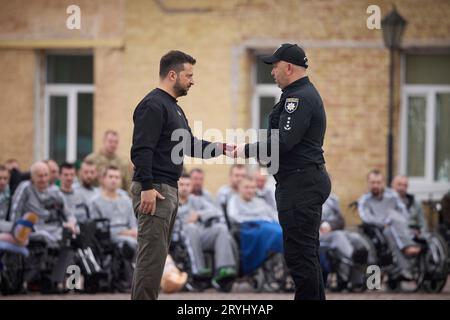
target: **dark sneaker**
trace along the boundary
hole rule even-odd
[[[235,269],[231,267],[224,267],[219,269],[216,275],[212,280],[211,282],[214,288],[221,291],[227,291],[227,292],[231,290],[232,283],[234,279],[235,279],[237,275]]]

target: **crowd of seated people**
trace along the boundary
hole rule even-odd
[[[29,172],[21,172],[18,161],[13,159],[8,160],[5,165],[0,165],[0,233],[9,233],[13,236],[18,220],[24,226],[31,226],[24,217],[38,216],[29,235],[31,242],[41,241],[48,248],[57,252],[57,259],[53,266],[49,280],[56,289],[65,286],[66,269],[69,265],[74,263],[74,250],[68,247],[80,233],[80,225],[89,219],[94,219],[100,217],[108,219],[110,223],[111,241],[119,248],[126,248],[122,257],[128,259],[132,265],[137,244],[136,240],[137,234],[136,223],[130,197],[122,187],[123,179],[121,171],[124,167],[118,168],[107,162],[117,163],[119,159],[116,155],[118,134],[114,131],[109,131],[105,134],[104,145],[100,153],[104,157],[101,168],[95,161],[95,154],[90,155],[83,160],[78,171],[74,164],[65,162],[59,165],[53,160],[37,161],[31,165]],[[34,257],[28,257],[24,268],[27,272],[24,278],[26,284],[32,284],[39,279],[41,270],[33,266],[45,265],[47,261],[33,261]],[[127,274],[128,282],[127,286],[131,286],[132,266]],[[116,139],[113,147],[106,148],[112,136]],[[13,244],[28,244],[28,238],[26,241],[17,242]],[[15,240],[10,237],[2,237],[3,240]],[[108,150],[106,154],[103,149]]]
[[[381,172],[377,170],[371,170],[367,177],[369,191],[360,197],[358,201],[358,211],[362,221],[367,224],[375,226],[381,229],[393,254],[396,259],[396,270],[392,270],[391,274],[396,275],[400,278],[411,279],[411,257],[417,256],[421,251],[421,247],[414,242],[415,230],[410,228],[410,220],[415,220],[416,213],[412,213],[411,206],[409,211],[397,192],[385,186],[384,178]],[[398,187],[396,180],[394,180],[394,185]]]
[[[111,240],[118,249],[126,267],[123,290],[131,285],[137,241],[137,226],[132,204],[126,186],[130,185],[131,169],[117,155],[118,134],[109,130],[104,137],[104,144],[100,151],[87,156],[78,167],[72,163],[65,162],[59,164],[50,159],[33,163],[27,173],[21,171],[17,160],[11,159],[0,167],[0,234],[13,233],[17,221],[31,219],[34,228],[28,228],[30,240],[44,241],[49,246],[60,246],[65,233],[74,238],[81,233],[80,225],[90,219],[103,218],[109,220]],[[173,240],[182,240],[189,256],[191,277],[210,278],[214,287],[220,288],[223,283],[255,269],[272,253],[283,253],[283,235],[278,219],[272,179],[264,168],[252,170],[241,164],[231,165],[228,183],[219,188],[216,196],[204,188],[205,172],[200,168],[194,168],[188,173],[183,174],[178,183],[179,199],[178,213],[173,230]],[[373,170],[367,175],[368,191],[358,199],[358,211],[363,223],[375,226],[382,231],[395,257],[396,268],[393,272],[402,278],[410,278],[411,258],[420,255],[422,248],[413,240],[429,232],[421,205],[413,195],[408,193],[408,179],[404,176],[396,176],[392,183],[392,188],[387,188],[381,171]],[[321,245],[336,250],[342,259],[352,260],[364,241],[358,233],[345,230],[345,223],[337,196],[332,193],[323,206],[322,221],[319,232]],[[62,261],[52,273],[51,281],[60,285],[65,281],[68,253],[62,249],[57,258]],[[340,271],[344,281],[350,277],[350,271],[343,265]],[[213,255],[213,271],[205,260],[206,251]],[[25,276],[25,282],[33,283],[37,270]],[[27,238],[16,243],[26,246],[29,242]],[[12,238],[3,236],[0,241]],[[234,233],[237,226],[238,238]]]
[[[213,275],[212,284],[219,289],[222,284],[231,278],[236,277],[236,263],[235,254],[233,251],[233,241],[230,233],[226,225],[221,218],[222,214],[218,208],[204,197],[191,193],[192,188],[190,175],[184,174],[179,180],[178,184],[179,200],[179,204],[174,233],[180,234],[189,255],[191,267],[191,271],[194,277],[201,278]],[[209,250],[213,252],[215,270],[211,270],[206,266],[204,252]]]

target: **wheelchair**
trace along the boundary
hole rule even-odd
[[[397,268],[394,254],[390,248],[381,227],[368,224],[363,224],[359,226],[360,231],[372,242],[377,256],[377,263],[380,267],[384,275],[387,275],[387,282],[388,288],[394,291],[415,292],[422,290],[429,292],[440,292],[445,285],[447,279],[448,271],[447,261],[448,257],[448,251],[444,241],[440,235],[436,233],[429,233],[421,237],[415,237],[414,242],[422,248],[421,252],[418,256],[411,258],[412,262],[411,278],[407,279],[397,276],[395,272]],[[401,286],[404,281],[408,282],[408,286]]]
[[[239,256],[238,252],[239,248],[238,229],[233,234],[233,246],[235,253],[238,272],[237,277],[226,282],[215,288],[222,292],[231,292],[234,283],[246,283],[256,292],[278,292],[284,290],[286,291],[294,285],[288,282],[286,269],[283,256],[279,254],[270,255],[264,263],[256,270],[245,275],[239,262]],[[211,285],[212,276],[205,276],[199,277],[192,274],[191,264],[189,256],[182,233],[174,232],[172,236],[172,240],[170,245],[169,252],[175,262],[178,269],[188,273],[188,280],[184,290],[191,291],[202,291],[213,286]],[[204,253],[206,267],[211,270],[215,270],[214,259],[214,252],[207,249]]]
[[[185,236],[183,232],[181,222],[176,220],[169,249],[169,253],[172,257],[177,268],[187,273],[188,275],[188,279],[184,289],[187,291],[202,291],[208,288],[212,287],[212,283],[213,275],[203,275],[202,276],[194,275],[192,271],[192,267],[188,250],[186,245]],[[206,268],[212,271],[215,271],[214,258],[214,252],[211,250],[205,250],[204,252],[205,264]],[[231,292],[234,281],[234,278],[229,281],[216,288],[217,289],[222,292]],[[214,223],[218,222],[218,218],[213,218],[205,222],[205,226],[209,226]],[[232,246],[236,249],[236,244],[233,242]]]
[[[254,271],[249,274],[245,274],[241,264],[239,264],[239,276],[237,280],[239,282],[245,281],[252,287],[255,292],[294,292],[294,283],[288,271],[284,257],[281,253],[273,253],[270,253],[262,265]],[[239,252],[240,234],[240,225],[232,222],[228,216],[226,204],[222,204],[222,209],[227,226],[236,244],[237,252]]]
[[[366,272],[367,267],[373,260],[370,244],[363,238],[360,239],[351,241],[354,251],[351,258],[344,256],[335,248],[331,248],[327,243],[321,243],[319,250],[319,256],[323,274],[324,283],[327,289],[328,288],[333,292],[340,292],[347,289],[350,292],[363,292],[367,289],[366,284],[367,277]]]
[[[0,293],[4,295],[8,295],[20,293],[23,289],[24,270],[24,264],[25,258],[29,255],[29,251],[25,248],[20,247],[6,243],[0,242]]]
[[[75,289],[76,292],[86,293],[107,292],[112,292],[116,291],[125,292],[129,289],[124,283],[126,265],[125,258],[129,258],[130,252],[129,248],[120,248],[112,242],[110,232],[110,221],[104,218],[91,219],[88,207],[83,204],[87,218],[84,222],[79,224],[80,234],[74,238],[70,231],[63,228],[62,240],[55,242],[50,242],[41,234],[32,233],[27,248],[13,247],[0,244],[0,293],[5,294],[15,294],[30,291],[38,291],[44,294],[53,293],[63,293],[68,292],[68,288],[61,288],[61,284],[65,284],[67,277],[66,270],[69,265],[79,265],[83,282],[83,289]],[[53,280],[57,276],[61,281],[58,287]],[[57,219],[63,219],[60,212]],[[128,274],[133,271],[128,270]]]
[[[76,264],[80,266],[84,279],[84,287],[83,292],[89,293],[104,292],[128,292],[131,287],[131,276],[134,270],[134,260],[135,250],[125,244],[120,246],[112,241],[110,232],[111,226],[109,219],[101,217],[93,219],[90,215],[88,205],[81,204],[76,207],[85,209],[86,219],[80,225],[80,233],[77,238],[72,241],[72,245],[76,248]]]
[[[448,272],[450,269],[450,255],[448,254],[450,251],[450,211],[448,206],[449,202],[445,203],[443,201],[450,199],[450,192],[440,201],[433,201],[431,200],[423,202],[425,206],[429,207],[431,214],[437,216],[437,225],[432,224],[437,233],[433,233],[434,237],[433,236],[434,247],[436,251],[430,258],[437,260],[435,257],[439,256],[439,255],[447,257],[446,262],[441,265],[437,263],[432,263],[431,269],[435,268],[435,273],[441,273],[443,278],[445,274],[444,269]],[[446,283],[445,279],[435,279],[433,280],[425,280],[423,288],[428,292],[440,292]],[[442,243],[445,248],[439,248]]]

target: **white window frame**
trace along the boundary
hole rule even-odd
[[[78,112],[78,93],[89,93],[94,94],[94,84],[45,84],[44,95],[44,126],[45,130],[44,133],[45,137],[44,142],[44,150],[45,158],[50,158],[50,96],[67,96],[68,101],[67,106],[67,131],[66,154],[66,161],[75,162],[77,157],[77,138],[78,118],[77,120]]]
[[[252,65],[251,79],[253,86],[253,93],[251,103],[251,125],[253,129],[258,130],[260,129],[260,110],[261,110],[259,101],[261,97],[273,97],[276,103],[280,100],[281,94],[281,89],[277,86],[275,82],[272,84],[261,84],[257,83],[257,64],[255,60]],[[259,54],[266,54],[270,51],[262,51],[257,54],[255,52],[254,57],[255,57]]]
[[[276,85],[264,84],[255,84],[255,87],[252,100],[252,128],[258,130],[260,129],[260,121],[261,109],[259,101],[261,97],[273,97],[276,104],[280,99],[281,95],[281,91]]]
[[[410,192],[414,193],[420,200],[431,199],[440,199],[450,188],[450,183],[446,182],[438,182],[434,180],[435,152],[435,141],[436,137],[435,132],[437,99],[436,98],[438,93],[450,93],[450,85],[421,85],[403,84],[401,95],[401,106],[400,119],[401,123],[400,136],[400,174],[407,174],[407,136],[408,96],[422,96],[426,97],[426,119],[425,172],[425,177],[409,177],[409,186]]]

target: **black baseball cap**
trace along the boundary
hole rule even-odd
[[[267,64],[272,64],[279,61],[285,61],[308,69],[308,60],[305,53],[303,49],[296,44],[292,44],[286,43],[280,46],[272,55],[264,56],[262,57],[262,61]]]

